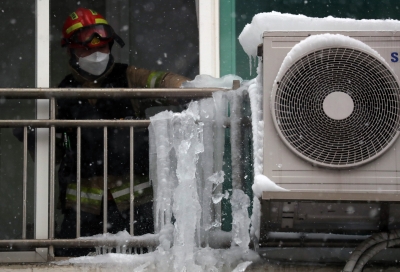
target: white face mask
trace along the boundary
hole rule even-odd
[[[85,57],[79,57],[79,61],[78,61],[80,68],[89,73],[93,75],[101,75],[105,70],[107,66],[109,59],[109,53],[96,52],[92,54]]]

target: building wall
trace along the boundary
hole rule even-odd
[[[272,1],[258,0],[238,1],[240,0],[220,0],[221,10],[220,18],[221,24],[221,52],[225,48],[233,48],[234,53],[221,53],[221,72],[221,76],[233,73],[238,75],[245,79],[250,79],[256,76],[255,69],[256,65],[253,63],[252,69],[250,69],[249,60],[237,39],[246,24],[251,23],[253,16],[259,13],[275,11],[283,13],[300,14],[312,17],[324,17],[329,16],[345,18],[364,19],[400,19],[400,3],[396,0],[383,0],[379,1],[363,0],[276,0]]]

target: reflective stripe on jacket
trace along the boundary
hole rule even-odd
[[[103,193],[104,192],[101,186],[103,186],[103,177],[94,177],[89,179],[82,179],[81,184],[81,209],[82,211],[94,214],[101,214],[102,207]],[[116,204],[119,211],[121,212],[129,209],[130,205],[130,189],[129,176],[119,177],[110,176],[108,179],[109,190]],[[134,193],[133,198],[140,200],[134,204],[136,205],[140,205],[152,200],[152,187],[150,182],[143,182],[133,187]],[[67,188],[66,197],[66,207],[76,209],[77,193],[77,185],[74,183],[70,183]]]
[[[128,183],[126,183],[121,186],[110,189],[110,191],[117,206],[120,211],[129,209],[130,197],[130,184]]]
[[[103,194],[103,190],[95,188],[92,188],[81,186],[81,199],[80,197],[81,205],[81,209],[82,211],[94,214],[101,214],[101,209]],[[66,206],[69,208],[74,208],[76,211],[77,192],[77,188],[76,184],[70,183],[67,188],[66,197]]]

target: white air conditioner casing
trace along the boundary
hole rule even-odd
[[[263,152],[264,157],[263,173],[278,185],[289,190],[351,192],[398,192],[400,188],[400,140],[398,140],[400,116],[400,62],[393,62],[393,52],[400,52],[400,33],[396,32],[376,31],[321,32],[305,31],[287,32],[263,32],[263,111],[264,129]],[[340,34],[360,41],[379,53],[384,60],[377,58],[360,48],[312,48],[302,57],[295,61],[297,67],[285,67],[283,75],[277,78],[278,73],[285,58],[295,45],[310,36],[325,33]],[[345,109],[335,112],[335,103],[338,99]],[[300,88],[307,89],[303,94],[295,96],[296,92],[301,92]],[[275,80],[285,82],[280,85],[274,84]],[[334,75],[326,75],[334,70]],[[376,78],[369,81],[375,74]]]

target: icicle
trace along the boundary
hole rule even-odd
[[[216,194],[212,196],[212,200],[214,204],[217,204],[223,199],[224,195],[225,194],[219,193]]]
[[[186,111],[174,114],[167,112],[161,113],[151,118],[150,139],[154,144],[150,144],[150,162],[158,165],[151,170],[151,178],[154,182],[156,196],[154,205],[155,209],[160,244],[156,251],[162,252],[170,264],[169,268],[174,271],[201,271],[201,267],[197,264],[200,241],[205,241],[208,246],[208,237],[210,229],[218,230],[221,226],[221,209],[220,204],[222,199],[230,196],[228,191],[223,192],[224,172],[222,171],[225,142],[225,123],[227,119],[228,107],[228,97],[231,102],[231,116],[233,139],[237,143],[232,144],[233,159],[240,164],[241,120],[243,91],[235,92],[228,93],[218,92],[213,94],[213,98],[191,103]],[[238,175],[234,188],[235,196],[232,202],[235,214],[233,231],[235,235],[233,245],[248,249],[248,233],[250,220],[247,213],[249,202],[248,197],[240,190],[235,189],[241,187],[240,177],[242,172],[237,164],[233,175]],[[216,264],[207,267],[208,271],[217,271]],[[134,248],[134,254],[143,253],[143,249]],[[170,222],[172,216],[176,219],[173,226]],[[172,206],[172,213],[168,210]]]
[[[250,77],[252,75],[252,71],[253,61],[253,56],[249,55],[248,54],[249,60],[249,65]]]
[[[210,200],[212,195],[213,183],[209,179],[212,175],[214,171],[214,154],[213,145],[208,143],[214,142],[214,103],[212,98],[200,100],[200,119],[204,124],[203,137],[208,142],[204,146],[204,153],[200,155],[200,162],[198,165],[198,170],[201,174],[200,176],[202,181],[201,185],[198,189],[199,195],[201,201],[202,213],[201,229],[206,230],[211,224],[212,218],[214,217],[213,212],[213,208],[212,204]],[[208,232],[206,232],[202,238],[205,242],[206,246],[208,245]]]
[[[213,188],[212,192],[213,191],[214,192],[218,186],[224,182],[224,175],[226,174],[222,170],[215,173],[207,179],[212,184]]]
[[[214,167],[214,172],[222,170],[225,139],[225,120],[227,116],[227,101],[226,96],[224,92],[220,91],[220,92],[213,93],[213,97],[215,109],[215,139],[214,146],[215,154],[214,158],[215,162]]]
[[[230,119],[231,137],[231,150],[232,172],[232,187],[235,189],[242,189],[243,172],[242,165],[242,133],[241,124],[242,118],[243,96],[243,91],[238,90],[232,91],[232,95],[231,97],[232,103]]]
[[[248,90],[249,94],[251,107],[252,117],[253,146],[254,162],[254,175],[262,174],[262,155],[263,127],[261,127],[262,113],[262,87],[259,86],[258,79],[256,83],[250,85]]]
[[[155,222],[154,223],[156,232],[160,231],[159,230],[158,228],[160,224],[159,219],[157,207],[159,207],[157,195],[158,195],[157,168],[157,152],[155,136],[154,129],[152,124],[150,124],[148,128],[149,132],[149,178],[152,183],[153,191],[153,214],[155,218]]]
[[[171,207],[172,205],[172,192],[170,176],[170,153],[172,146],[170,139],[170,135],[171,121],[173,114],[167,111],[158,114],[150,118],[154,135],[154,140],[156,144],[157,160],[157,181],[155,182],[157,187],[155,214],[155,228],[157,232],[167,223],[169,223],[172,217]]]
[[[215,134],[214,149],[214,172],[222,171],[225,141],[225,121],[227,117],[227,101],[226,93],[221,91],[219,92],[213,93],[213,97],[215,110],[215,131],[214,136]],[[221,206],[217,205],[215,208],[215,214],[214,216],[216,220],[221,221]],[[219,187],[216,193],[221,192]]]
[[[179,184],[174,191],[173,211],[175,219],[174,244],[173,250],[175,271],[183,271],[181,270],[193,271],[198,270],[198,266],[194,262],[194,254],[196,227],[200,224],[201,208],[197,191],[196,170],[199,154],[205,150],[202,142],[203,134],[202,126],[196,123],[199,117],[198,112],[199,110],[197,102],[191,102],[187,111],[186,111],[179,116],[175,116],[173,123],[173,143],[177,158],[177,168],[176,172]]]
[[[248,207],[250,206],[250,202],[249,198],[242,190],[234,189],[231,197],[232,213],[233,220],[232,225],[232,245],[236,245],[240,247],[240,248],[244,250],[248,250],[249,246],[250,239],[249,235],[250,219],[248,213]]]

